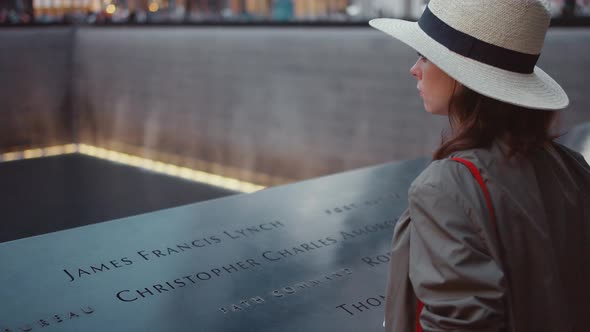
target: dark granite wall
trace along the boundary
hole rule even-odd
[[[208,27],[204,28],[171,28],[81,29],[78,34],[76,65],[77,109],[81,110],[80,137],[83,142],[148,155],[169,159],[191,166],[260,183],[274,182],[256,173],[268,174],[288,179],[302,179],[388,161],[407,159],[430,154],[440,138],[440,130],[446,126],[446,119],[431,116],[423,111],[414,80],[408,72],[416,56],[411,49],[377,31],[361,28],[249,28]],[[590,101],[585,87],[588,79],[580,70],[590,67],[590,31],[586,29],[552,29],[540,65],[556,78],[571,93],[572,105],[562,118],[564,128],[590,119],[586,106]]]
[[[10,120],[0,122],[0,148],[54,141],[75,135],[76,141],[174,163],[263,184],[273,184],[313,177],[393,160],[409,159],[430,154],[439,140],[447,119],[426,114],[416,93],[416,83],[408,72],[417,55],[410,48],[370,28],[184,27],[84,27],[77,30],[69,64],[70,32],[66,29],[11,29],[0,32],[0,43],[11,46],[1,56],[0,96],[11,106],[1,108]],[[562,129],[590,120],[587,70],[590,66],[590,29],[551,29],[539,65],[557,79],[569,93],[572,101],[571,108],[562,114]]]
[[[73,76],[71,69],[72,45],[74,41],[72,29],[67,27],[53,27],[51,28],[10,28],[0,29],[0,151],[12,151],[26,148],[71,143],[74,137],[72,123],[74,118],[69,105],[72,99],[70,85]]]

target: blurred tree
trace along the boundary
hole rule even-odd
[[[562,11],[562,15],[565,17],[571,17],[575,16],[576,2],[576,0],[565,0],[565,2]]]
[[[294,10],[292,0],[274,0],[272,8],[272,19],[279,21],[288,21],[292,19]]]

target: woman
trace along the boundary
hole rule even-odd
[[[434,154],[434,160],[412,184],[409,190],[409,206],[399,220],[394,231],[391,266],[388,284],[385,326],[387,331],[590,331],[590,168],[581,155],[553,142],[551,128],[557,111],[566,107],[569,102],[564,90],[536,65],[550,21],[550,13],[543,2],[531,0],[432,0],[417,23],[391,19],[376,19],[369,22],[372,26],[404,42],[419,52],[419,59],[411,70],[428,113],[449,116],[452,131]],[[483,180],[480,185],[463,161],[475,165]]]

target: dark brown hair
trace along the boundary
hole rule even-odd
[[[509,147],[508,157],[510,158],[518,154],[526,156],[530,155],[536,150],[550,144],[552,140],[560,136],[551,134],[553,124],[557,117],[557,112],[532,109],[505,103],[482,95],[462,85],[462,92],[451,99],[449,105],[449,120],[451,128],[450,136],[443,133],[440,145],[433,155],[434,160],[442,159],[457,151],[475,148],[490,148],[495,139],[502,139]],[[456,81],[453,91],[453,96],[457,86]]]

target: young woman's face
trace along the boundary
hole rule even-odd
[[[449,76],[426,58],[419,54],[419,58],[409,72],[417,79],[417,87],[423,100],[425,110],[431,114],[442,115],[448,115],[449,111],[448,109],[455,85],[455,80]],[[459,92],[455,90],[455,95]]]

